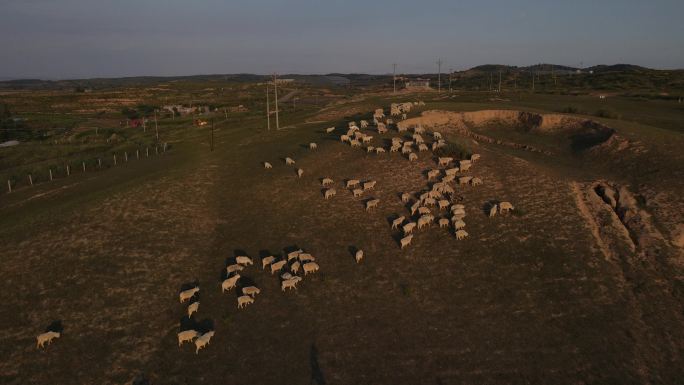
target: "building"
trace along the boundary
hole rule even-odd
[[[409,79],[404,82],[404,86],[406,89],[413,90],[427,90],[431,89],[430,86],[430,81],[427,79]]]

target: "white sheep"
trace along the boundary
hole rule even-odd
[[[359,262],[360,263],[364,256],[364,254],[363,250],[357,250],[355,254],[355,259],[358,265]]]
[[[392,227],[390,228],[394,229],[398,228],[404,222],[405,218],[404,216],[401,216],[396,219],[392,221]]]
[[[191,298],[195,295],[195,293],[199,292],[200,288],[199,287],[196,287],[186,290],[180,292],[179,297],[181,303],[182,303]]]
[[[285,161],[287,165],[291,165],[295,164],[295,162],[292,158],[288,157],[287,158],[286,156]]]
[[[401,248],[402,249],[403,249],[412,243],[411,242],[413,235],[408,235],[400,240]]]
[[[376,147],[375,152],[377,153],[375,154],[386,153],[386,150],[384,148],[380,147]]]
[[[434,139],[441,139],[442,137],[441,133],[435,131],[435,132],[432,133]]]
[[[178,346],[181,347],[184,342],[193,342],[191,341],[199,335],[199,333],[195,330],[190,329],[188,330],[182,331],[178,333]]]
[[[366,149],[367,153],[371,153],[371,152],[375,151],[375,147],[371,146],[367,146]]]
[[[306,275],[310,272],[312,273],[317,271],[319,270],[319,266],[317,263],[313,262],[309,262],[304,264],[303,264],[302,268],[303,266],[304,275]]]
[[[281,260],[271,264],[271,274],[275,273],[275,272],[280,270],[288,262],[285,260]]]
[[[410,209],[411,209],[411,215],[415,215],[416,211],[421,207],[421,203],[419,200],[412,205]]]
[[[449,219],[445,218],[440,218],[439,221],[439,227],[441,228],[448,227],[450,222]]]
[[[458,167],[455,167],[447,169],[445,171],[446,176],[447,175],[455,175],[459,172],[459,168]]]
[[[498,209],[498,205],[496,204],[495,204],[491,206],[489,210],[489,216],[490,218],[495,216],[497,213]]]
[[[253,263],[252,259],[247,256],[237,256],[235,259],[237,264],[244,265],[246,266],[253,265]]]
[[[414,222],[410,222],[402,226],[403,233],[406,235],[411,234],[413,230],[416,226],[416,223]]]
[[[428,176],[428,180],[430,180],[434,178],[437,178],[440,174],[441,173],[440,170],[436,169],[428,171],[427,176]]]
[[[438,161],[439,166],[448,166],[453,160],[453,158],[451,157],[440,157],[439,156]]]
[[[440,200],[438,203],[439,209],[447,209],[449,207],[450,203],[448,200]]]
[[[354,197],[358,197],[363,195],[364,190],[360,189],[353,189],[353,195]]]
[[[300,253],[298,257],[299,261],[303,263],[313,261],[315,261],[315,257],[308,253]]]
[[[465,209],[461,208],[455,208],[457,209],[452,209],[452,215],[460,215],[465,216]]]
[[[461,204],[453,204],[451,208],[452,211],[459,209],[465,209],[465,205]]]
[[[353,139],[355,140],[351,140],[350,143],[351,147],[361,147],[361,142],[358,142],[360,141]]]
[[[221,283],[222,293],[226,291],[226,290],[230,290],[234,288],[240,278],[240,274],[236,273],[235,275],[226,279]]]
[[[418,149],[420,152],[424,151],[428,151],[429,149],[427,145],[423,143],[420,143],[418,147]]]
[[[459,185],[467,185],[472,179],[472,177],[470,176],[462,176],[464,177],[459,177],[458,180]]]
[[[422,228],[430,225],[431,219],[429,215],[424,215],[420,217],[417,222],[419,231]]]
[[[242,294],[244,295],[248,295],[254,297],[258,294],[260,293],[260,289],[255,286],[250,286],[242,288]]]
[[[298,170],[297,168],[297,174],[299,178],[301,178],[304,172],[300,167]]]
[[[424,200],[424,204],[427,206],[433,206],[437,204],[437,201],[433,198],[429,197]]]
[[[191,317],[193,313],[197,312],[199,308],[200,303],[201,302],[197,301],[190,304],[187,309],[188,317]]]
[[[373,208],[377,207],[380,201],[379,199],[373,199],[366,202],[366,211],[368,211]]]
[[[418,213],[422,215],[430,214],[431,212],[429,208],[427,207],[419,207],[418,209]],[[428,199],[430,199],[429,197]]]
[[[403,146],[401,150],[402,155],[411,154],[412,152],[411,148],[407,146]]]
[[[325,177],[327,178],[323,178],[321,184],[322,182],[322,186],[328,186],[334,184],[334,183],[333,179],[329,178]]]
[[[287,261],[289,261],[293,259],[298,258],[300,254],[304,252],[302,249],[300,249],[287,253]]]
[[[401,199],[403,203],[408,203],[410,199],[411,195],[408,193],[402,193],[401,195]]]
[[[326,190],[325,190],[324,194],[324,198],[327,199],[336,195],[336,191],[334,188],[330,188]]]
[[[418,157],[415,153],[411,152],[410,154],[409,152],[408,159],[410,161],[414,161],[418,159]]]
[[[39,335],[36,337],[37,343],[36,348],[40,348],[44,347],[45,343],[50,344],[51,344],[52,340],[61,336],[60,332],[49,331]]]
[[[401,145],[393,144],[390,148],[390,152],[397,152],[401,149]]]
[[[367,128],[368,126],[368,122],[365,120],[361,120],[360,122],[360,126],[363,130],[363,128]]]
[[[205,333],[200,336],[195,340],[196,350],[196,354],[198,354],[199,350],[203,348],[207,345],[209,344],[210,340],[213,336],[214,335],[214,331],[210,331],[206,333]]]
[[[470,160],[474,163],[475,161],[480,159],[480,154],[472,154],[470,158]]]
[[[272,167],[271,163],[267,162],[264,162],[264,168],[267,169],[272,169]]]
[[[268,256],[262,259],[262,269],[264,269],[273,262],[274,262],[276,258],[273,256]]]
[[[468,234],[466,231],[461,229],[456,231],[455,235],[458,240],[461,240],[468,236]]]
[[[466,223],[462,220],[460,219],[455,221],[454,220],[453,224],[456,230],[458,230],[463,229],[466,225]]]
[[[290,267],[291,271],[297,274],[301,266],[301,265],[300,261],[296,260]]]
[[[238,264],[231,264],[226,267],[226,270],[228,274],[235,272],[241,271],[245,268],[242,265]]]
[[[473,177],[470,182],[472,186],[477,186],[483,184],[483,183],[482,179],[478,177]]]
[[[282,280],[289,280],[296,276],[294,276],[289,272],[286,272],[282,273],[281,276],[280,276]]]
[[[340,141],[343,142],[350,141],[350,139],[349,135],[344,134],[340,136]]]
[[[302,280],[302,278],[298,276],[296,276],[289,279],[283,280],[281,283],[281,289],[283,292],[287,288],[294,288],[296,291],[296,284]]]
[[[360,183],[360,181],[355,179],[351,179],[346,182],[346,188],[350,188],[356,186],[358,186]]]
[[[334,132],[335,128],[336,127],[330,127],[326,129],[326,133],[330,133]]]
[[[317,144],[313,142],[309,143],[309,149],[312,150],[316,150],[317,148]]]
[[[454,181],[455,179],[455,175],[451,174],[452,175],[446,175],[442,178],[442,182],[445,183],[449,183]]]
[[[237,305],[238,309],[240,309],[246,306],[246,305],[254,303],[254,298],[248,295],[244,295],[237,298]]]
[[[366,135],[361,138],[362,143],[366,143],[370,142],[373,138],[373,136],[370,136]]]
[[[508,212],[509,211],[514,209],[514,206],[509,202],[505,201],[499,203],[499,209],[500,213]]]
[[[369,190],[373,189],[376,184],[376,181],[367,181],[369,182],[365,182],[362,184],[363,190]]]
[[[461,161],[460,167],[459,167],[461,172],[462,171],[464,172],[469,170],[471,166],[471,163],[465,163],[467,164],[461,163],[464,161]]]
[[[348,127],[351,128],[356,126],[356,122],[355,121],[351,121],[349,122],[348,123]]]

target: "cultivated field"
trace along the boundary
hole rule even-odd
[[[497,102],[470,95],[445,98],[432,93],[391,95],[376,93],[329,103],[323,110],[314,105],[288,117],[285,130],[265,131],[262,117],[255,114],[217,126],[212,152],[207,129],[186,128],[177,122],[165,137],[172,149],[161,156],[24,188],[0,196],[0,230],[5,288],[0,294],[0,384],[123,384],[146,378],[152,384],[248,383],[261,384],[445,384],[468,383],[572,384],[591,383],[679,383],[684,376],[684,197],[684,139],[681,128],[684,112],[675,102],[636,102],[628,98],[616,100],[610,108],[624,115],[620,120],[557,113],[564,105],[598,103],[589,97],[518,95]],[[386,147],[385,154],[368,153],[339,140],[350,120],[371,119],[373,110],[398,102],[425,100],[426,106],[414,108],[400,126],[422,125],[426,142],[433,143],[430,132],[439,131],[448,144],[444,151],[481,154],[469,171],[458,173],[482,178],[481,186],[455,184],[451,204],[465,204],[467,238],[457,241],[453,227],[416,229],[410,246],[400,249],[401,230],[391,230],[391,221],[401,215],[411,217],[409,206],[436,181],[428,181],[426,171],[439,168],[434,151],[417,152],[417,162],[388,149],[392,137],[411,138],[412,131],[379,133],[373,125],[361,131],[374,137],[369,145]],[[260,259],[301,248],[314,256],[321,269],[304,277],[295,290],[282,291],[280,276],[262,268]],[[260,287],[254,303],[238,310],[239,288],[221,293],[226,264],[239,254],[251,257],[255,263],[241,271],[240,285]],[[210,343],[195,355],[195,344],[177,345],[180,327],[216,332]],[[178,291],[199,284],[199,310],[189,321]],[[63,334],[43,349],[37,349],[35,337],[57,320]],[[344,184],[347,179],[377,180],[375,188],[356,198]],[[488,217],[492,203],[510,201],[516,208],[509,214]],[[338,195],[324,200],[321,178],[332,178]],[[370,197],[381,200],[376,210],[364,209]],[[451,216],[434,206],[430,210],[437,219]],[[405,191],[414,195],[408,206],[399,197]],[[354,251],[363,249],[364,259],[356,264]],[[285,156],[296,160],[294,167],[284,164]],[[605,191],[615,191],[612,207]],[[650,115],[659,115],[659,121],[648,124]]]

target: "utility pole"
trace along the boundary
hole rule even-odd
[[[439,57],[437,62],[438,68],[438,92],[441,92],[441,69],[442,59],[440,58]]]
[[[395,63],[393,63],[393,93],[396,93],[396,68],[397,64]]]
[[[269,97],[269,93],[268,80],[266,83],[266,105],[267,125],[267,130],[271,131],[270,130],[270,112]]]
[[[157,120],[157,111],[156,109],[154,110],[155,116],[155,127],[156,137],[157,143],[159,140],[159,136]]]
[[[273,74],[274,80],[274,87],[275,105],[276,125],[276,130],[279,130],[279,114],[278,105],[277,86],[277,74],[275,73]]]

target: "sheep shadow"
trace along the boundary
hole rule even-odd
[[[349,245],[347,249],[352,257],[355,257],[356,253],[361,249],[354,245]]]
[[[64,328],[62,322],[62,320],[54,320],[46,327],[45,332],[56,332],[61,334],[62,333]]]
[[[246,287],[253,286],[258,287],[255,282],[251,277],[245,276],[241,276],[238,280],[234,289],[237,297],[241,296],[242,294],[242,289]]]
[[[200,284],[198,279],[194,280],[196,281],[187,282],[182,284],[180,288],[179,293],[197,287],[199,287],[199,283]]]
[[[484,203],[481,208],[484,215],[489,216],[490,210],[501,202],[497,201],[499,200],[489,200]]]

